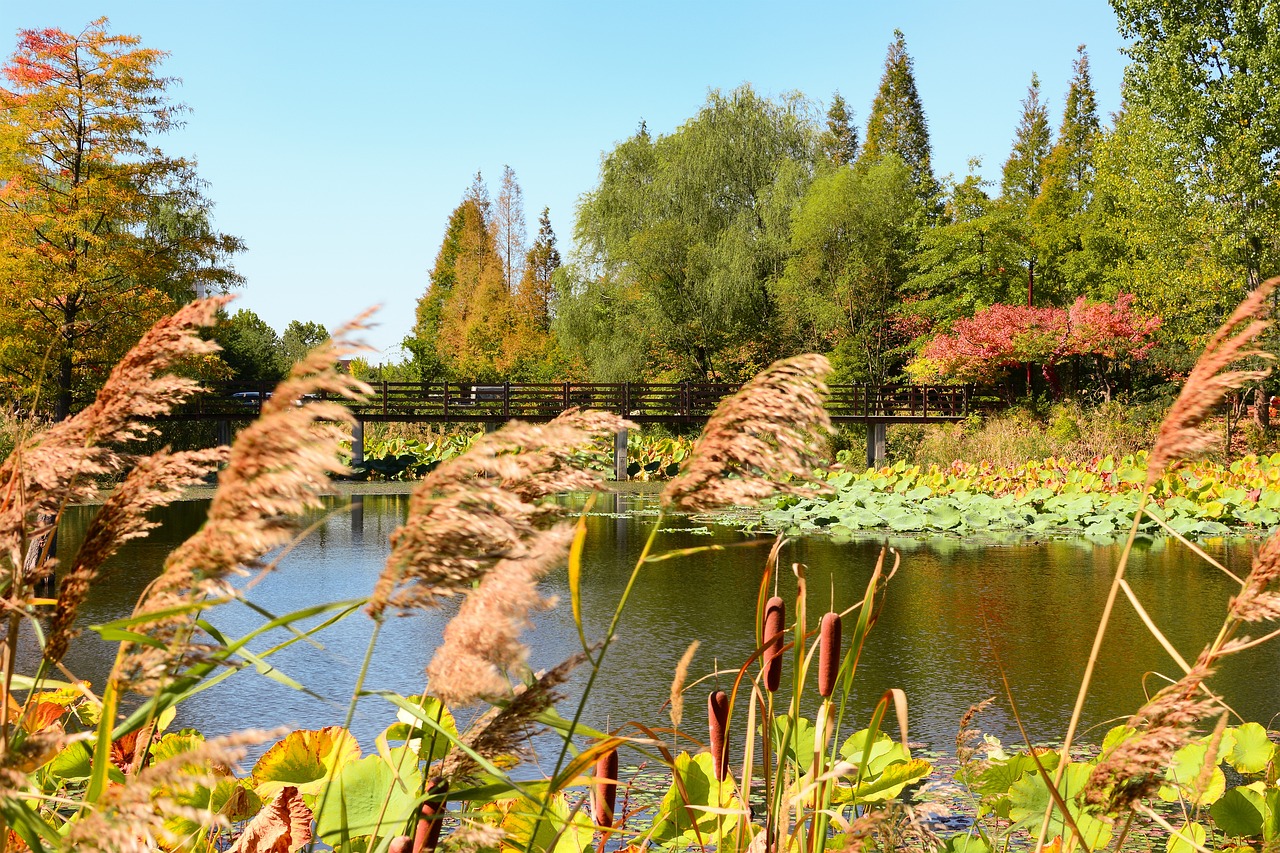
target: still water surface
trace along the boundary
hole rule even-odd
[[[940,751],[952,751],[958,719],[971,704],[995,695],[999,701],[982,718],[983,729],[1011,742],[1020,742],[999,675],[1004,669],[1033,742],[1061,739],[1120,548],[1077,540],[993,547],[937,537],[923,540],[893,539],[903,556],[859,671],[852,710],[863,722],[886,688],[901,687],[909,697],[912,738]],[[673,670],[689,642],[701,640],[690,678],[741,663],[752,650],[755,600],[767,546],[734,549],[650,564],[640,579],[584,715],[588,725],[613,727],[632,719],[661,726]],[[213,735],[247,727],[313,727],[341,724],[372,629],[369,619],[359,612],[318,636],[322,650],[300,642],[271,660],[315,695],[297,692],[246,670],[181,705],[177,722]],[[318,603],[368,596],[389,552],[388,535],[405,519],[407,495],[334,498],[325,521],[247,595],[275,615]],[[1139,546],[1127,574],[1138,596],[1184,657],[1191,658],[1216,632],[1235,584],[1175,543],[1160,541]],[[603,494],[591,516],[582,594],[587,636],[602,637],[616,601],[657,514],[652,495]],[[1122,599],[1099,664],[1084,725],[1099,727],[1142,704],[1144,672],[1173,673],[1174,666]],[[202,524],[207,503],[190,500],[165,509],[161,528],[115,557],[109,578],[95,587],[80,616],[83,627],[127,616],[142,588],[156,575],[167,552]],[[782,560],[806,564],[813,620],[833,602],[841,610],[859,600],[884,540],[841,543],[810,537],[786,545]],[[422,691],[424,672],[451,609],[389,620],[379,639],[366,687],[410,694]],[[1280,707],[1280,643],[1272,643],[1233,659],[1213,683],[1246,718],[1268,723]],[[553,665],[580,648],[571,613],[564,569],[544,583],[562,605],[537,615],[528,637],[535,669]],[[665,521],[658,550],[741,542],[751,538],[728,527],[705,528],[682,517]],[[86,631],[66,658],[70,670],[100,688],[116,648]],[[352,727],[365,746],[395,717],[391,706],[374,697],[362,700]],[[220,607],[208,617],[227,637],[239,636],[262,624],[262,616],[239,604]],[[1237,540],[1209,545],[1208,550],[1236,574],[1246,573],[1255,543]],[[64,554],[77,545],[94,508],[72,509],[60,534]],[[706,692],[696,687],[686,703],[686,729],[703,732]],[[279,631],[254,645],[259,650],[288,638]],[[784,576],[780,592],[791,601],[796,581]],[[571,702],[579,698],[582,678],[569,688]],[[1085,739],[1098,739],[1104,728],[1093,728]]]

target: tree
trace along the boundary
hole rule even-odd
[[[427,292],[419,300],[414,331],[404,344],[413,353],[424,380],[432,381],[438,378],[494,380],[502,378],[506,366],[504,340],[513,322],[509,293],[503,277],[502,266],[481,201],[477,201],[474,183],[472,189],[451,216]]]
[[[902,288],[907,278],[908,258],[914,250],[923,212],[908,167],[894,155],[888,155],[865,169],[842,169],[818,176],[793,217],[792,251],[776,289],[780,313],[793,331],[798,349],[819,350],[836,349],[842,381],[884,382],[893,372],[893,350],[905,343],[896,327],[902,313]]]
[[[213,331],[213,338],[222,348],[221,357],[231,370],[233,381],[241,383],[275,383],[282,379],[293,362],[285,362],[280,339],[273,329],[254,312],[248,309],[240,309],[228,317],[222,313]]]
[[[1127,52],[1134,62],[1126,69],[1125,94],[1128,105],[1144,113],[1163,130],[1176,155],[1177,176],[1201,196],[1215,200],[1211,210],[1216,249],[1246,287],[1252,288],[1280,265],[1280,99],[1275,96],[1275,81],[1280,79],[1280,3],[1275,0],[1247,0],[1210,4],[1186,0],[1112,0],[1122,36],[1130,40]]]
[[[913,183],[921,200],[931,204],[939,188],[931,168],[931,147],[927,122],[915,81],[912,61],[906,50],[905,38],[901,30],[894,30],[894,42],[889,45],[882,78],[871,108],[861,156],[866,162],[873,162],[890,153],[897,155],[910,168]]]
[[[599,186],[581,200],[575,234],[580,253],[568,299],[578,298],[594,281],[635,295],[644,332],[649,336],[651,369],[681,378],[736,378],[754,372],[775,351],[768,345],[775,317],[768,290],[767,280],[781,271],[787,249],[786,231],[790,208],[811,176],[816,134],[796,101],[774,103],[744,86],[730,93],[712,92],[699,114],[668,136],[652,139],[644,129],[618,146],[604,160]]]
[[[550,330],[554,289],[553,276],[562,263],[561,255],[556,246],[556,237],[549,218],[549,208],[544,208],[539,218],[539,231],[534,243],[527,253],[523,265],[523,274],[517,294],[517,299],[522,311],[535,328],[545,332]]]
[[[495,245],[502,259],[504,278],[510,291],[514,291],[523,276],[523,265],[526,248],[526,231],[522,191],[510,166],[504,166],[501,185],[493,210],[491,225]]]
[[[329,332],[321,323],[293,320],[285,328],[280,337],[280,349],[283,362],[286,366],[291,366],[302,359],[313,349],[329,340]]]
[[[1034,294],[1035,280],[1039,258],[1039,240],[1031,221],[1030,206],[1039,195],[1043,184],[1045,160],[1050,150],[1051,138],[1047,111],[1039,98],[1040,84],[1037,75],[1033,74],[1027,95],[1022,104],[1023,109],[1011,151],[1002,171],[1001,198],[1016,226],[1021,231],[1020,240],[1023,247],[1020,263],[1026,273],[1026,302],[1029,307],[1035,303]]]
[[[1093,208],[1097,147],[1102,136],[1085,47],[1081,44],[1066,98],[1062,122],[1054,145],[1044,161],[1041,191],[1029,210],[1033,226],[1038,236],[1042,260],[1040,292],[1048,294],[1048,301],[1059,304],[1081,295],[1098,295],[1100,281],[1113,261],[1114,240],[1098,230]]]
[[[213,232],[193,161],[169,156],[152,144],[152,137],[174,128],[182,108],[166,95],[171,80],[157,74],[164,53],[140,46],[138,37],[109,34],[107,19],[97,19],[76,35],[55,29],[21,30],[16,52],[0,71],[0,340],[0,371],[11,384],[23,382],[33,390],[51,382],[57,417],[65,417],[148,326],[202,288],[223,288],[241,281],[225,263],[241,246],[238,240]],[[54,367],[51,381],[42,369],[46,362]]]
[[[1057,368],[1062,361],[1073,356],[1091,356],[1096,362],[1143,359],[1154,345],[1153,335],[1160,325],[1159,317],[1143,317],[1133,309],[1133,296],[1123,294],[1113,303],[1090,303],[1082,297],[1068,308],[994,305],[955,323],[953,333],[936,336],[923,347],[920,356],[907,369],[916,380],[948,379],[953,381],[992,383],[1005,368],[1028,363],[1039,364],[1056,397],[1062,395]]]
[[[824,154],[835,166],[843,166],[853,163],[857,157],[858,147],[857,129],[852,123],[852,113],[848,110],[847,105],[838,90],[833,96],[831,104],[826,114],[827,128],[820,139],[820,145]]]

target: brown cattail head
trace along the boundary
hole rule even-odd
[[[593,822],[600,827],[612,828],[613,824],[619,762],[617,750],[611,749],[597,760],[595,770],[596,781],[593,788]]]
[[[427,799],[421,807],[411,851],[415,853],[430,853],[436,849],[440,836],[446,804],[449,785],[447,780],[437,776],[430,780],[427,787]]]
[[[726,738],[728,723],[729,707],[728,698],[725,692],[717,690],[710,694],[708,700],[708,717],[711,753],[715,762],[716,779],[723,781],[728,775],[728,756]]]
[[[842,623],[840,615],[834,612],[829,612],[822,617],[820,631],[818,686],[820,695],[826,698],[830,698],[834,690],[837,674],[840,667],[841,645],[841,629]]]
[[[785,601],[779,596],[773,596],[766,602],[763,625],[763,637],[765,645],[762,665],[765,677],[765,686],[770,693],[775,692],[779,689],[782,665],[783,634],[785,622]]]

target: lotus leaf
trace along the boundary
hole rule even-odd
[[[254,766],[251,775],[255,791],[263,798],[273,798],[284,786],[295,786],[303,796],[313,796],[322,790],[327,779],[336,778],[344,766],[360,757],[361,750],[354,736],[341,727],[332,726],[317,730],[301,730],[292,732],[262,755]]]

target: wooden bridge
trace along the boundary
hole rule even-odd
[[[705,420],[722,400],[742,387],[731,383],[427,383],[383,382],[373,384],[370,396],[361,402],[342,401],[357,419],[352,456],[363,460],[363,430],[365,422],[480,423],[495,425],[509,420],[546,421],[573,407],[601,409],[622,415],[637,423],[692,424]],[[886,456],[886,425],[960,421],[974,412],[992,408],[993,400],[976,398],[970,386],[889,384],[881,385],[831,385],[826,407],[833,422],[867,424],[867,465],[879,464]],[[216,420],[228,442],[231,421],[257,417],[261,401],[270,396],[272,385],[224,386],[212,389],[170,417],[180,420]],[[625,477],[626,434],[622,434],[615,448],[620,479]]]
[[[358,419],[367,422],[503,422],[507,420],[546,421],[572,407],[593,408],[614,412],[638,423],[686,424],[704,421],[724,398],[740,389],[739,383],[508,383],[498,384],[381,382],[372,385],[373,392],[364,402],[343,401]],[[959,386],[903,385],[832,385],[826,407],[833,421],[868,423],[922,423],[965,419],[975,408],[971,387]],[[240,386],[214,388],[173,417],[184,419],[249,419],[258,415],[260,401],[271,395],[271,385]]]

